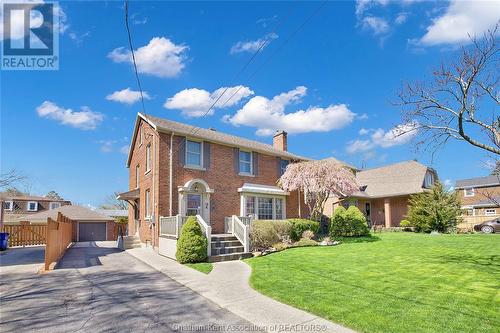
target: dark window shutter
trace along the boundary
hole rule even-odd
[[[209,142],[203,142],[203,160],[204,158],[203,164],[204,168],[208,170],[210,166],[211,161],[211,157],[210,155],[211,151],[211,147]]]
[[[186,138],[182,137],[179,144],[179,161],[182,166],[186,165],[185,164],[186,146]]]
[[[282,174],[281,171],[281,158],[279,157],[276,158],[277,164],[277,172],[278,178],[280,178]]]
[[[234,148],[234,170],[236,174],[239,174],[240,171],[239,166],[239,150],[238,148]]]
[[[258,174],[258,154],[257,152],[253,152],[252,154],[253,170],[253,175],[257,176]]]

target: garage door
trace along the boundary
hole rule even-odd
[[[102,241],[106,240],[106,223],[104,222],[96,223],[98,222],[91,223],[79,222],[79,241]]]

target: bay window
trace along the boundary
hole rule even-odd
[[[285,199],[281,197],[270,196],[256,195],[243,195],[243,216],[254,215],[257,219],[262,220],[271,220],[282,219],[286,218],[285,215]]]

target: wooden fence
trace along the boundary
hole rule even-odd
[[[21,222],[21,225],[5,225],[0,229],[2,233],[3,232],[9,233],[9,237],[8,242],[9,247],[21,246],[36,245],[42,245],[46,244],[47,226],[45,225],[30,225],[29,222]]]
[[[62,215],[59,211],[56,222],[49,217],[47,221],[47,242],[45,250],[45,265],[44,267],[46,271],[54,269],[55,266],[59,260],[64,254],[66,250],[72,241],[72,229],[73,221]]]

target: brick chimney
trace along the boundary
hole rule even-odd
[[[287,151],[287,132],[281,130],[277,130],[273,137],[273,144],[274,148],[279,149],[277,150]]]

